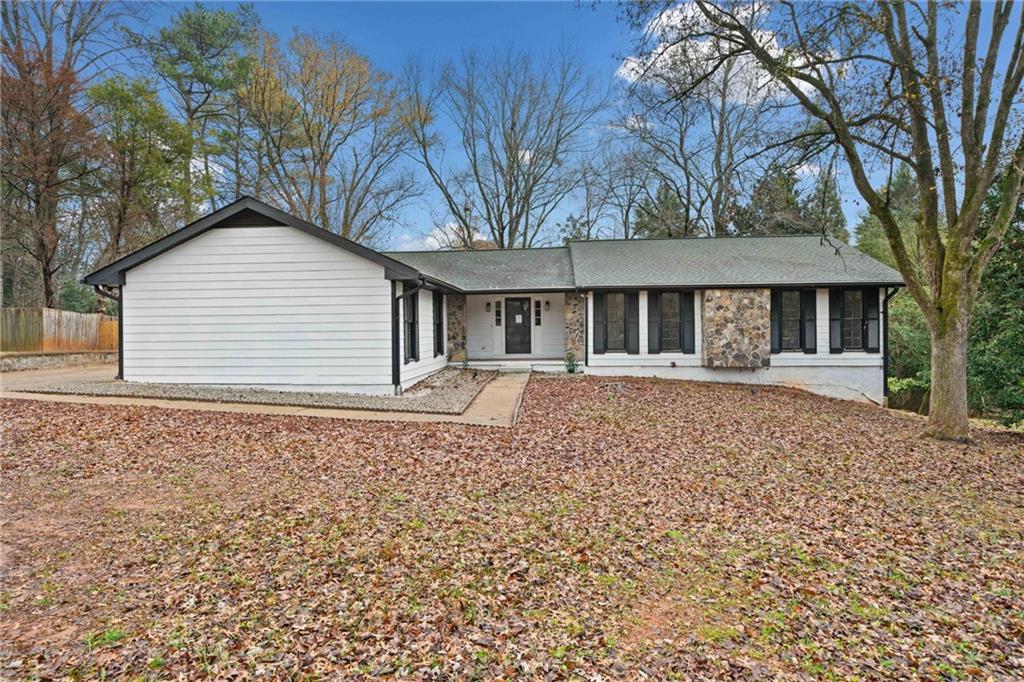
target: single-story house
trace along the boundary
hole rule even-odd
[[[508,250],[380,252],[336,235],[254,199],[246,196],[86,276],[85,283],[110,291],[119,289],[121,336],[120,375],[123,380],[387,394],[400,392],[446,365],[564,371],[566,355],[572,353],[584,373],[798,386],[825,395],[881,402],[885,394],[887,302],[903,283],[899,273],[844,244],[832,245],[815,236],[573,241],[562,247]]]

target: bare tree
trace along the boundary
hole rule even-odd
[[[2,163],[4,228],[37,264],[41,277],[43,305],[57,306],[57,273],[67,271],[65,236],[79,224],[68,208],[77,184],[91,167],[85,162],[92,152],[93,129],[83,105],[86,78],[111,50],[106,37],[119,11],[107,3],[66,0],[54,2],[3,2],[0,6],[2,29],[2,115],[3,159]]]
[[[969,438],[966,374],[967,334],[982,273],[1004,238],[1020,200],[1024,168],[1024,136],[1020,120],[1024,74],[1024,4],[1003,0],[962,4],[884,2],[872,3],[781,2],[773,6],[693,0],[686,20],[677,22],[670,44],[703,46],[702,58],[693,60],[688,89],[698,89],[737,56],[755,60],[809,120],[791,140],[793,144],[822,143],[841,149],[857,189],[883,227],[896,262],[910,293],[923,312],[932,339],[929,433],[940,438]],[[914,237],[922,246],[922,262],[915,261],[885,194],[872,187],[872,169],[896,166],[906,162],[917,180],[920,209]],[[996,214],[987,220],[982,206],[997,181],[1004,200]],[[660,14],[666,5],[659,2],[631,6],[632,17],[646,23],[651,12]]]
[[[752,59],[727,55],[714,75],[695,82],[695,68],[707,55],[699,44],[674,41],[677,24],[686,22],[689,15],[685,6],[672,8],[654,16],[644,27],[643,54],[626,59],[618,73],[631,83],[624,128],[653,155],[657,175],[664,186],[672,189],[683,208],[687,224],[679,227],[680,234],[704,233],[715,237],[731,232],[735,208],[744,189],[751,187],[758,174],[759,157],[767,154],[766,132],[779,107],[774,91],[763,86],[768,74]]]
[[[670,189],[681,209],[683,224],[676,227],[680,233],[691,234],[698,231],[713,235],[714,215],[707,216],[710,193],[703,191],[708,185],[720,182],[709,169],[707,175],[710,179],[709,183],[700,183],[699,167],[702,162],[702,151],[707,145],[707,136],[698,133],[702,112],[697,107],[677,106],[664,106],[659,100],[642,106],[643,97],[634,89],[633,112],[626,117],[623,126],[651,159],[651,172],[660,188]],[[654,193],[648,185],[640,199],[654,201]]]
[[[610,188],[614,180],[608,167],[601,165],[602,159],[599,157],[592,162],[585,162],[580,172],[579,184],[574,194],[578,200],[576,204],[576,211],[567,215],[564,221],[560,223],[560,230],[564,240],[586,240],[599,238],[605,234],[610,234],[613,228],[606,225],[611,207],[610,201],[611,197]]]
[[[265,34],[260,58],[254,66],[243,99],[258,135],[252,151],[258,156],[264,193],[285,203],[290,211],[350,239],[367,242],[377,239],[397,218],[401,207],[418,192],[412,175],[399,164],[412,142],[401,118],[407,107],[388,83],[388,77],[336,37],[298,33],[290,40],[287,52],[280,49],[273,37]]]
[[[446,64],[439,76],[428,81],[419,65],[409,65],[404,82],[411,108],[406,120],[416,145],[416,154],[443,198],[449,216],[463,234],[471,234],[480,226],[499,248],[534,246],[553,212],[579,184],[581,177],[580,153],[585,147],[583,131],[603,106],[604,98],[595,93],[595,86],[580,62],[565,49],[539,65],[528,56],[511,50],[486,61],[469,52],[457,63]],[[455,130],[454,140],[445,140],[434,129],[437,118],[445,117]]]
[[[611,218],[610,236],[628,239],[634,236],[632,228],[637,210],[643,200],[652,196],[651,189],[656,174],[655,165],[638,145],[629,145],[623,148],[606,151],[600,162],[604,170],[607,211]]]

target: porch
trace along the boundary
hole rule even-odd
[[[573,351],[581,366],[583,358],[583,317],[585,313],[582,295],[573,292],[555,291],[525,291],[509,290],[459,296],[448,295],[448,337],[449,359],[452,364],[506,371],[563,371],[567,349]]]

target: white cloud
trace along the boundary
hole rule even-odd
[[[651,126],[650,125],[646,118],[638,114],[630,114],[623,120],[623,126],[626,130],[633,131],[639,131],[647,129]]]
[[[425,234],[402,233],[397,237],[396,251],[435,251],[449,249],[455,244],[454,235],[457,231],[457,226],[454,222],[433,228]],[[479,231],[474,231],[473,236],[474,240],[481,240],[485,238]]]
[[[626,57],[617,70],[617,76],[630,83],[645,81],[652,84],[685,78],[684,70],[705,63],[711,64],[733,47],[722,44],[713,38],[681,39],[681,36],[711,32],[712,28],[702,13],[690,2],[684,2],[662,12],[648,23],[647,32],[656,44],[649,54]],[[769,75],[751,55],[744,54],[730,58],[706,84],[717,91],[725,90],[730,101],[742,104],[755,104],[773,96],[786,96],[787,90]],[[774,32],[757,28],[768,7],[759,1],[734,9],[734,14],[748,25],[759,44],[773,56],[781,56],[783,52]]]
[[[425,234],[419,234],[403,233],[398,235],[395,247],[395,251],[416,251],[439,250],[440,246],[436,242],[433,235],[437,228]]]
[[[822,172],[821,165],[811,162],[805,162],[798,165],[794,170],[794,171],[799,178],[815,177]]]

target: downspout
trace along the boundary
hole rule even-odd
[[[584,326],[585,330],[584,339],[584,366],[585,368],[589,366],[589,292],[584,292]]]
[[[888,386],[889,366],[889,300],[899,292],[899,288],[895,288],[890,291],[886,286],[883,302],[883,399],[882,403],[883,407],[888,407],[888,402],[889,390]]]

